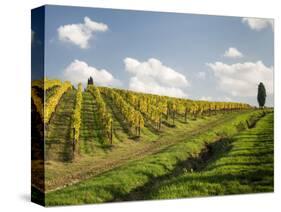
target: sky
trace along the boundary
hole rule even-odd
[[[259,82],[263,82],[267,91],[267,106],[273,106],[274,43],[274,33],[273,20],[267,19],[200,15],[142,11],[119,10],[92,8],[56,6],[47,6],[45,10],[45,32],[44,36],[45,56],[45,73],[48,78],[54,79],[69,80],[76,86],[81,81],[85,87],[88,77],[92,76],[97,85],[122,88],[137,91],[199,100],[244,102],[257,106],[257,89]],[[36,27],[32,25],[32,43],[36,46]],[[41,40],[38,35],[37,40]]]

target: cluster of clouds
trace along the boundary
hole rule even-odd
[[[211,101],[214,99],[210,96],[203,96],[199,98],[199,100],[206,101]]]
[[[227,64],[223,62],[217,61],[219,62],[209,63],[206,64],[211,70],[218,83],[218,88],[222,91],[229,94],[234,97],[252,97],[256,95],[257,87],[259,82],[263,82],[267,89],[267,94],[273,94],[273,67],[267,67],[262,61]],[[234,47],[229,47],[225,52],[223,56],[230,58],[241,58],[244,56],[238,49]]]
[[[89,18],[88,17],[84,17],[84,23],[72,24],[65,25],[61,26],[57,29],[59,40],[66,42],[71,43],[78,46],[83,49],[88,48],[89,46],[89,42],[93,37],[96,32],[104,32],[108,30],[108,26],[106,24],[93,21]]]
[[[156,94],[177,97],[187,97],[187,95],[182,88],[188,87],[190,84],[187,78],[182,74],[167,66],[163,65],[161,61],[154,58],[151,58],[146,61],[141,62],[136,59],[132,58],[125,58],[124,61],[125,70],[131,75],[129,82],[129,89],[140,92]],[[121,82],[113,76],[110,72],[105,69],[98,69],[94,67],[89,65],[85,62],[80,60],[73,60],[64,70],[64,78],[70,81],[75,84],[77,84],[80,82],[85,82],[88,77],[91,76],[94,78],[94,82],[98,85],[105,86],[120,86]]]
[[[136,59],[132,58],[125,58],[124,61],[125,66],[125,70],[132,75],[129,82],[129,89],[140,92],[157,94],[162,95],[178,97],[187,97],[187,94],[182,89],[190,85],[189,81],[187,80],[186,76],[163,64],[159,59],[151,58],[146,61],[141,62]]]
[[[232,58],[242,58],[243,56],[243,55],[239,50],[234,47],[229,47],[231,48],[228,48],[225,52],[223,56],[225,57]]]
[[[202,71],[199,71],[197,74],[197,78],[202,79],[206,79],[206,72]]]
[[[226,102],[224,101],[228,102],[233,101],[233,99],[229,97],[226,96],[214,99],[212,96],[203,96],[201,97],[197,100],[208,101],[221,101]]]
[[[237,63],[229,64],[219,61],[218,62],[208,63],[206,64],[210,69],[218,84],[218,88],[225,93],[233,97],[252,97],[256,96],[257,89],[259,82],[263,82],[266,88],[269,95],[273,94],[273,73],[274,69],[273,66],[266,66],[262,61]],[[273,19],[247,18],[242,18],[242,23],[247,24],[251,30],[260,31],[268,27],[272,28],[273,31],[274,29]],[[227,58],[234,59],[244,58],[244,54],[234,47],[230,47],[224,52],[223,56]],[[208,96],[204,96],[200,99],[205,100],[210,100],[213,98]],[[224,99],[230,101],[232,97],[225,97]]]
[[[70,81],[75,84],[82,82],[86,83],[86,78],[87,80],[90,76],[94,77],[94,79],[95,83],[102,86],[117,85],[120,83],[110,72],[104,69],[98,69],[94,67],[87,64],[86,62],[78,60],[75,60],[69,64],[65,69],[64,71],[64,75],[65,79]]]
[[[190,85],[186,77],[182,74],[167,66],[163,65],[161,61],[153,58],[148,59],[147,61],[141,62],[132,58],[125,58],[124,60],[125,70],[132,75],[129,81],[129,89],[141,92],[180,97],[187,97],[187,95],[182,88]],[[90,41],[94,36],[96,32],[106,32],[109,28],[106,24],[93,21],[88,17],[84,17],[84,23],[62,25],[57,30],[59,40],[65,42],[70,43],[84,49],[88,48],[90,45]],[[119,85],[122,83],[117,79],[106,69],[99,69],[89,65],[85,62],[80,60],[73,60],[64,70],[64,77],[74,83],[85,82],[88,77],[92,76],[96,84],[105,86],[112,85]]]
[[[260,31],[268,27],[272,28],[273,31],[274,29],[274,24],[273,19],[269,19],[255,18],[242,18],[242,22],[246,24],[253,30]]]
[[[130,74],[128,88],[135,91],[177,97],[187,97],[186,88],[190,86],[190,82],[185,75],[164,64],[158,59],[150,58],[145,61],[140,61],[137,59],[128,57],[123,60],[124,64],[124,69]],[[215,78],[219,89],[230,96],[225,96],[220,99],[215,99],[218,101],[231,101],[233,97],[251,97],[256,95],[257,86],[259,82],[263,82],[267,89],[268,94],[273,94],[273,67],[266,66],[262,61],[237,63],[229,64],[219,61],[206,64]],[[72,24],[60,26],[57,30],[59,40],[77,45],[82,49],[88,48],[90,46],[89,42],[97,32],[104,32],[109,29],[106,24],[96,22],[87,17],[84,17],[84,23]],[[88,77],[92,76],[97,84],[102,86],[115,85],[119,85],[122,83],[117,79],[106,69],[99,69],[89,65],[85,62],[80,60],[74,60],[64,69],[64,77],[74,83],[85,82]],[[270,19],[242,18],[241,22],[248,25],[250,29],[260,31],[268,27],[273,27],[273,21]],[[223,52],[223,57],[231,59],[239,59],[244,57],[244,54],[235,47],[230,47]],[[201,71],[196,74],[196,78],[202,80],[206,80],[206,72]],[[201,96],[200,100],[215,100],[210,96]]]
[[[234,96],[247,97],[256,96],[257,89],[259,82],[263,82],[267,89],[267,94],[273,94],[273,67],[268,67],[261,61],[256,62],[247,62],[243,63],[227,64],[222,62],[208,63],[207,65],[212,71],[218,82],[218,86],[221,90]]]

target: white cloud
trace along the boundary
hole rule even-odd
[[[233,47],[230,47],[229,49],[225,51],[224,56],[224,57],[233,58],[239,58],[243,57],[243,55],[240,51]]]
[[[75,60],[70,64],[68,65],[64,71],[64,75],[65,79],[70,81],[75,85],[81,82],[85,85],[87,83],[87,79],[91,76],[93,77],[94,82],[98,85],[104,86],[113,85],[119,84],[119,81],[113,77],[111,73],[104,69],[100,69],[100,70],[94,67],[90,66],[85,62],[79,60]]]
[[[229,102],[233,101],[233,99],[229,97],[225,97],[227,96],[224,97],[220,100],[223,101]]]
[[[229,97],[226,96],[214,98],[211,96],[202,96],[197,100],[208,101],[212,101],[225,102],[229,102],[233,101],[233,99]]]
[[[139,77],[133,77],[130,79],[129,88],[129,89],[140,92],[147,93],[162,95],[176,97],[187,97],[187,95],[181,88],[163,86],[159,84],[153,80],[149,81],[148,79],[147,81],[137,78]]]
[[[199,100],[206,101],[210,101],[214,99],[210,96],[201,96],[203,97],[199,98]]]
[[[59,39],[62,41],[71,43],[77,45],[81,48],[84,49],[89,47],[89,41],[93,36],[95,32],[104,32],[108,30],[108,26],[106,24],[93,21],[90,18],[86,17],[84,19],[84,23],[72,24],[60,26],[57,30]]]
[[[274,24],[273,19],[269,19],[255,18],[244,18],[243,17],[242,22],[246,24],[252,29],[257,31],[261,31],[263,29],[267,27],[271,27],[273,31],[274,29]]]
[[[126,71],[127,71],[133,75],[130,80],[129,85],[129,89],[141,92],[163,95],[178,97],[185,97],[188,95],[181,89],[190,85],[186,77],[182,74],[176,71],[171,68],[164,65],[158,59],[151,58],[144,62],[139,62],[138,60],[131,58],[124,58],[125,67]]]
[[[198,78],[201,79],[205,79],[206,77],[206,72],[198,72],[197,75]]]
[[[206,65],[210,67],[218,81],[218,85],[220,89],[234,96],[247,97],[252,96],[256,96],[257,92],[257,89],[259,82],[264,82],[268,95],[273,93],[273,67],[268,67],[264,65],[262,61],[258,61],[256,62],[252,62],[238,63],[230,65],[221,62],[209,63]]]

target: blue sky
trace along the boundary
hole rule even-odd
[[[86,8],[53,6],[47,6],[45,14],[45,70],[48,78],[59,78],[63,80],[70,80],[75,84],[80,81],[86,83],[87,75],[92,75],[97,84],[153,93],[196,99],[226,101],[240,101],[256,105],[256,87],[260,81],[264,81],[268,94],[267,105],[273,105],[273,95],[274,43],[273,39],[274,33],[272,20],[262,19],[244,19],[240,17],[230,17],[169,13]]]

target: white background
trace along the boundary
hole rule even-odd
[[[200,14],[227,15],[251,17],[263,17],[275,19],[275,86],[275,194],[242,195],[222,197],[200,198],[177,200],[124,203],[63,207],[56,207],[48,210],[63,210],[74,211],[79,210],[88,211],[92,210],[105,211],[173,211],[230,211],[276,211],[281,200],[280,185],[281,178],[280,173],[280,120],[280,86],[281,82],[280,71],[280,41],[281,37],[280,24],[281,17],[279,0],[261,0],[257,1],[245,0],[151,0],[51,0],[17,0],[2,0],[0,8],[0,105],[0,174],[0,211],[15,210],[25,210],[32,211],[43,210],[43,207],[34,204],[29,201],[30,197],[30,74],[30,9],[45,4],[54,4],[131,9],[163,11],[195,13]]]

